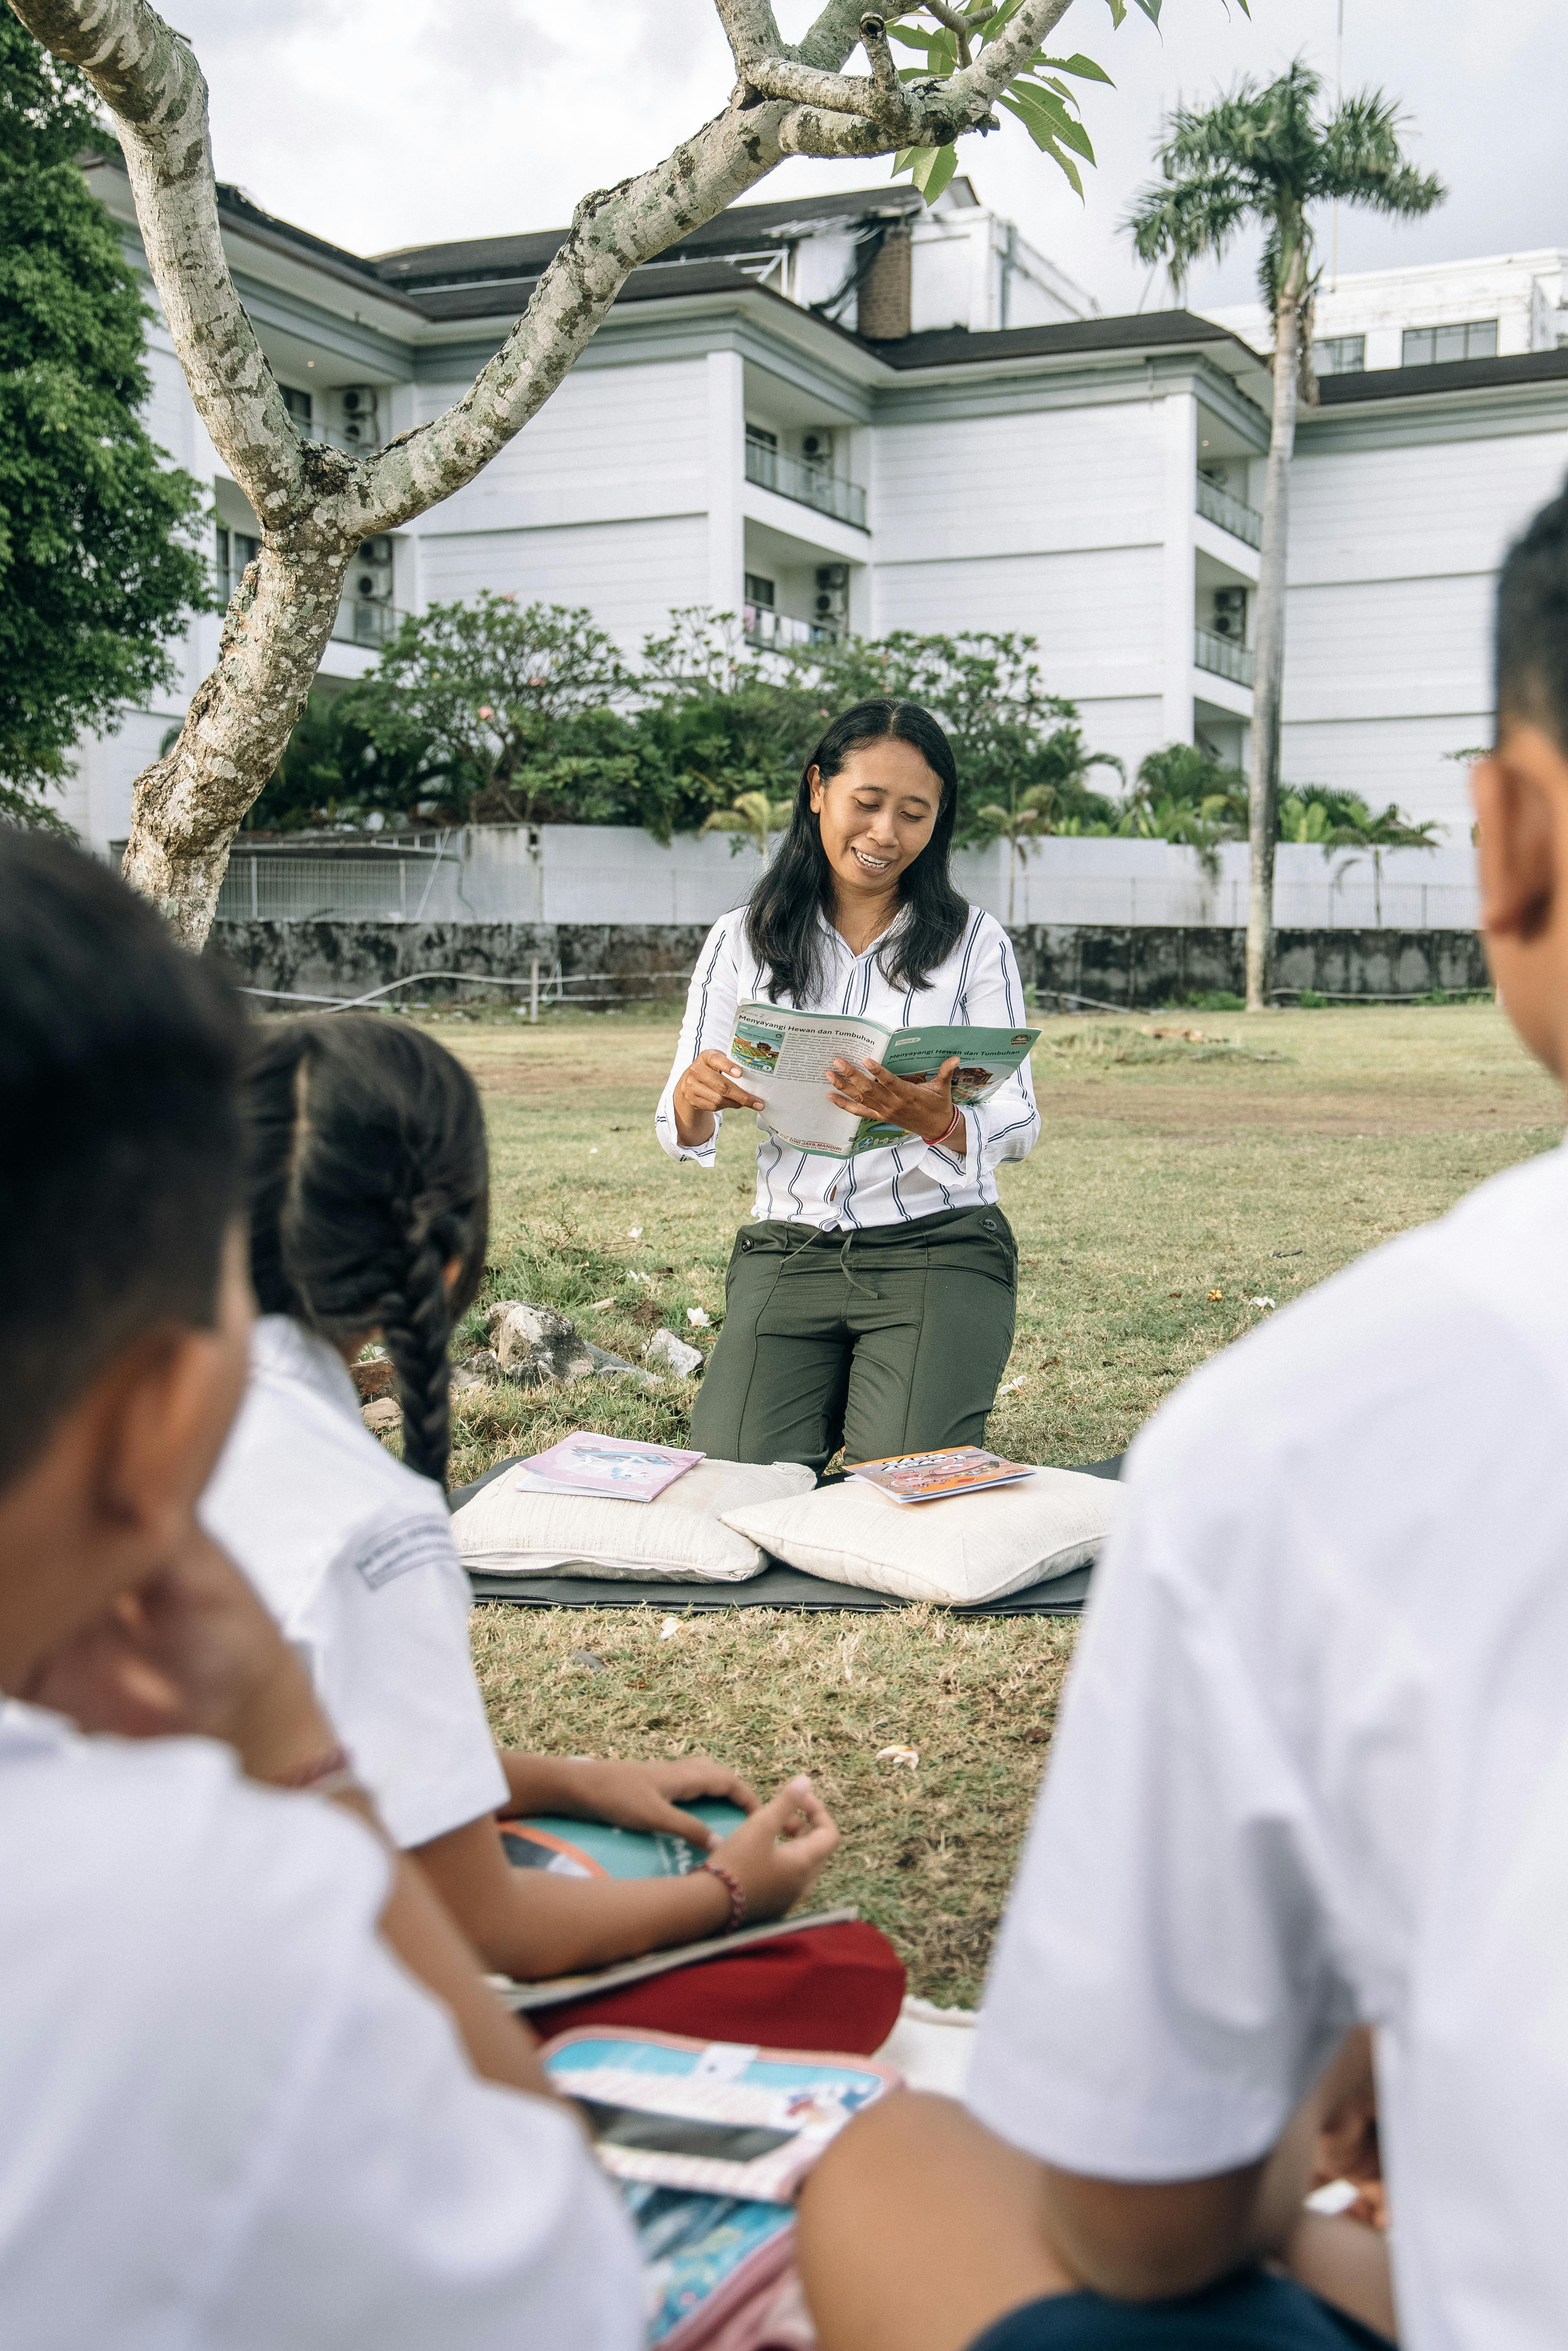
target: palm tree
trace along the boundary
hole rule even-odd
[[[1247,1003],[1254,1010],[1267,1004],[1272,951],[1274,852],[1278,810],[1290,468],[1294,442],[1299,385],[1315,400],[1310,357],[1312,301],[1316,284],[1311,206],[1333,200],[1409,218],[1428,213],[1447,193],[1437,176],[1418,172],[1401,152],[1396,103],[1374,89],[1348,99],[1320,120],[1321,78],[1300,59],[1270,84],[1245,80],[1208,108],[1177,106],[1155,151],[1162,177],[1141,191],[1124,225],[1141,260],[1166,263],[1179,279],[1204,256],[1219,256],[1240,228],[1256,222],[1265,230],[1260,284],[1274,321],[1272,424],[1266,474],[1255,638],[1255,685],[1249,786],[1250,886],[1247,951]]]
[[[744,792],[734,800],[731,810],[710,812],[701,829],[703,832],[722,831],[750,837],[766,862],[770,838],[789,828],[793,811],[793,799],[772,800],[764,789]]]
[[[1009,876],[1008,925],[1010,930],[1014,921],[1017,865],[1020,855],[1026,855],[1030,843],[1050,833],[1059,796],[1055,785],[1039,783],[1021,791],[1011,789],[1008,806],[991,802],[976,809],[976,820],[996,838],[1007,840],[1009,847]]]
[[[1383,921],[1381,895],[1384,852],[1393,847],[1435,850],[1437,827],[1433,821],[1414,822],[1392,802],[1376,813],[1354,792],[1311,785],[1293,788],[1281,806],[1279,836],[1281,841],[1321,845],[1325,857],[1337,847],[1369,851],[1374,878],[1375,925],[1381,929]],[[1336,890],[1359,860],[1353,856],[1344,860],[1333,879]]]

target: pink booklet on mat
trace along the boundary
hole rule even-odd
[[[576,1495],[649,1502],[705,1458],[704,1454],[579,1430],[520,1465],[511,1483],[523,1492]]]

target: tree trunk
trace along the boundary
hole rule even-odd
[[[1254,706],[1250,736],[1249,826],[1250,872],[1246,959],[1246,1008],[1265,1009],[1272,980],[1275,852],[1278,823],[1290,481],[1299,391],[1301,304],[1304,254],[1298,244],[1285,267],[1277,301],[1271,434],[1266,472],[1254,644]]]

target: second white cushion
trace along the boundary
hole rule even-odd
[[[699,1463],[649,1503],[589,1496],[546,1495],[517,1490],[513,1469],[496,1478],[452,1517],[452,1530],[465,1568],[489,1573],[586,1573],[603,1577],[703,1582],[739,1582],[758,1574],[766,1563],[755,1541],[727,1522],[727,1514],[748,1506],[767,1506],[806,1495],[815,1484],[812,1470],[798,1463],[743,1464],[710,1458]]]
[[[1114,1481],[1068,1469],[1043,1468],[1019,1484],[903,1507],[861,1481],[727,1510],[725,1523],[779,1560],[824,1579],[915,1601],[965,1606],[994,1600],[1073,1570],[1094,1556],[1112,1524],[1120,1491]]]

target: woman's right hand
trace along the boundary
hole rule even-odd
[[[712,1048],[700,1053],[677,1081],[673,1099],[678,1140],[686,1148],[706,1143],[715,1132],[716,1114],[725,1109],[741,1107],[760,1110],[765,1106],[760,1098],[748,1093],[736,1081],[746,1074],[724,1051]]]
[[[806,1775],[790,1780],[768,1803],[761,1805],[747,1821],[710,1849],[707,1858],[730,1873],[745,1894],[747,1922],[759,1922],[781,1916],[810,1891],[839,1843],[839,1833]]]

